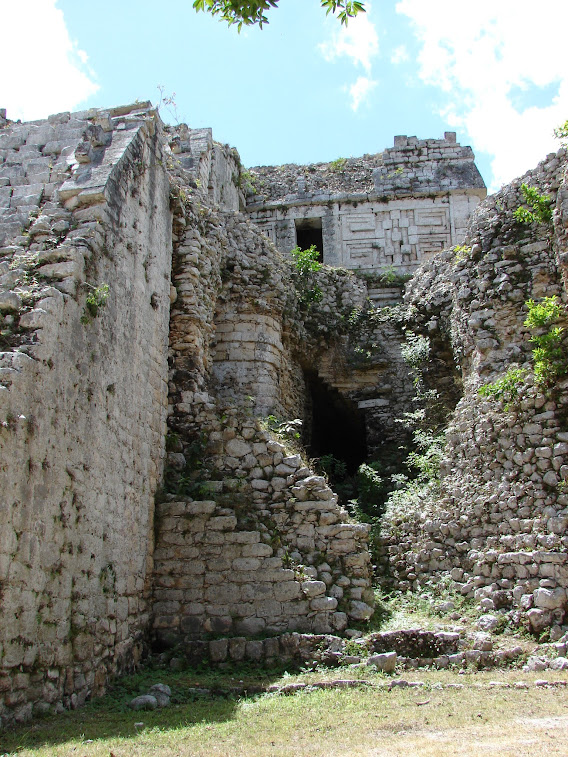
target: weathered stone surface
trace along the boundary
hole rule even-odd
[[[302,590],[307,597],[315,597],[319,595],[324,594],[326,590],[326,586],[324,582],[320,581],[304,581],[301,586]]]
[[[113,178],[112,204],[77,212],[63,207],[50,187],[33,179],[40,174],[10,172],[18,208],[13,210],[15,240],[0,249],[0,274],[18,273],[3,280],[11,289],[0,294],[0,324],[3,340],[0,370],[0,484],[4,506],[0,514],[0,578],[3,588],[3,616],[0,622],[1,671],[17,676],[15,660],[27,676],[33,669],[34,683],[22,690],[22,700],[39,713],[42,702],[71,708],[103,692],[108,678],[138,663],[149,618],[149,577],[153,501],[163,465],[167,396],[167,367],[164,362],[170,314],[161,304],[168,296],[172,248],[168,178],[161,160],[161,142],[146,131],[146,113],[134,122],[120,149],[104,165]],[[82,323],[88,290],[77,287],[84,257],[89,258],[89,285],[109,284],[109,299],[90,323]],[[21,501],[22,444],[38,465],[27,468],[25,501],[15,521],[10,514],[16,501]],[[9,123],[0,130],[0,139],[14,132],[25,144],[27,126]],[[53,164],[52,175],[67,176],[68,163],[45,157]],[[18,656],[15,639],[28,638],[29,646]],[[134,178],[133,167],[138,160],[150,170]],[[77,119],[76,145],[89,121]],[[120,212],[123,228],[108,222],[114,212]],[[7,564],[18,579],[6,586]],[[52,287],[38,273],[37,260],[43,273],[51,275]],[[35,203],[41,204],[37,218],[28,216]],[[2,717],[7,724],[17,715],[3,710]],[[61,277],[75,276],[73,289]],[[56,134],[65,124],[55,124],[49,127]],[[148,204],[156,208],[151,217],[146,214]],[[4,428],[7,418],[12,426],[8,435]],[[69,628],[76,629],[70,643]]]
[[[497,616],[490,614],[483,615],[477,620],[476,625],[480,630],[485,631],[490,631],[494,630],[498,627],[499,623],[499,619]]]
[[[395,671],[397,659],[397,655],[396,652],[389,652],[385,653],[373,655],[367,658],[366,665],[376,667],[380,672],[391,673]]]
[[[243,457],[251,452],[251,448],[250,445],[243,441],[238,439],[234,439],[227,442],[226,447],[226,451],[228,455],[234,457],[239,458]]]
[[[349,608],[348,613],[349,617],[355,620],[368,620],[371,616],[373,612],[373,608],[363,602],[359,601],[352,601]]]
[[[16,312],[20,309],[21,305],[21,299],[19,295],[13,292],[0,292],[0,313],[11,313]]]
[[[566,593],[564,589],[560,588],[552,590],[543,588],[540,588],[534,591],[534,602],[536,607],[552,610],[565,606],[566,601]]]
[[[132,709],[136,711],[147,710],[154,710],[158,708],[158,701],[156,697],[150,694],[146,694],[137,697],[130,701],[129,706]]]
[[[296,242],[296,223],[307,209],[321,219],[325,260],[355,268],[412,270],[438,248],[462,242],[465,225],[484,192],[469,152],[448,133],[443,140],[398,139],[381,157],[349,162],[343,177],[325,167],[298,186],[296,168],[266,169],[267,205],[251,202],[247,210],[273,241],[237,211],[245,206],[237,153],[214,142],[209,129],[165,128],[149,103],[111,110],[64,114],[34,124],[0,123],[0,324],[6,348],[0,357],[0,489],[7,505],[0,513],[0,579],[3,591],[0,677],[20,686],[1,712],[4,723],[42,709],[42,705],[74,706],[103,691],[107,677],[137,664],[149,630],[160,643],[187,643],[188,661],[260,659],[280,653],[314,660],[324,647],[328,664],[336,664],[344,642],[326,634],[371,616],[369,526],[351,523],[324,477],[316,475],[289,442],[309,420],[310,381],[361,414],[370,456],[402,439],[398,419],[412,406],[413,376],[401,357],[401,322],[383,310],[376,319],[368,307],[400,302],[401,288],[375,288],[349,272],[324,268],[318,276],[322,299],[306,308],[297,274],[272,243],[288,252]],[[549,295],[564,296],[562,249],[566,249],[565,153],[558,153],[528,178],[547,191],[554,205],[555,228],[518,230],[510,218],[520,198],[518,182],[478,207],[462,258],[453,250],[427,260],[407,288],[408,326],[428,336],[437,369],[429,374],[451,416],[438,484],[403,518],[387,509],[383,538],[386,558],[401,589],[416,588],[433,576],[451,576],[456,589],[496,615],[558,635],[565,618],[567,499],[559,482],[568,479],[568,435],[562,431],[567,388],[560,383],[553,400],[526,378],[520,404],[510,413],[477,393],[478,384],[501,375],[511,362],[531,368],[523,302]],[[378,639],[372,652],[400,654],[404,644],[416,661],[431,660],[441,667],[459,657],[454,636],[412,634]],[[249,641],[245,637],[295,631],[322,632],[317,639],[289,633],[287,641]],[[370,330],[356,338],[345,328],[355,310]],[[469,657],[484,666],[493,653],[481,638]],[[328,246],[335,229],[346,247]],[[164,704],[170,693],[156,689],[155,704]],[[239,633],[243,638],[205,640]],[[274,418],[288,419],[287,432]]]
[[[171,691],[170,687],[164,684],[159,683],[153,685],[148,692],[150,696],[154,697],[156,699],[157,703],[160,708],[168,706],[170,703]]]

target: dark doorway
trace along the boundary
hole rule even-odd
[[[352,475],[365,460],[367,455],[366,434],[364,416],[358,409],[356,404],[341,396],[339,392],[329,387],[314,373],[305,374],[309,405],[305,432],[306,436],[305,442],[311,457],[319,457],[330,454],[346,463],[348,473]]]
[[[310,248],[313,244],[318,251],[320,262],[323,262],[323,247],[322,222],[322,218],[295,219],[296,233],[296,240],[297,246],[304,250]]]

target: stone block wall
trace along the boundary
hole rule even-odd
[[[177,210],[178,239],[174,256],[175,300],[171,314],[169,451],[166,472],[166,495],[158,507],[155,578],[154,633],[159,643],[168,644],[212,634],[280,633],[287,630],[344,630],[350,620],[366,619],[371,613],[370,560],[367,548],[368,527],[350,523],[332,491],[292,451],[279,443],[262,418],[274,413],[284,419],[302,416],[306,400],[299,353],[308,354],[306,327],[300,310],[291,267],[247,219],[238,215],[222,216],[214,209],[188,201]],[[353,281],[350,286],[358,293],[365,291]],[[330,294],[337,295],[337,288],[330,283]]]
[[[337,499],[322,478],[313,475],[297,455],[288,455],[285,447],[249,421],[238,423],[238,416],[227,411],[229,417],[225,431],[211,434],[209,447],[216,445],[216,436],[221,437],[214,465],[217,478],[202,484],[203,493],[209,500],[170,497],[158,506],[158,526],[155,560],[155,628],[157,640],[169,644],[210,634],[252,635],[297,630],[317,632],[344,631],[349,621],[366,619],[371,614],[370,567],[366,544],[369,526],[346,522],[346,513],[337,506]]]
[[[138,105],[129,108],[58,115],[34,124],[7,124],[0,133],[0,182],[4,184],[0,258],[0,322],[3,350],[0,354],[0,578],[2,605],[0,625],[0,720],[4,724],[64,706],[73,707],[102,692],[109,675],[131,667],[140,658],[149,622],[153,539],[153,497],[162,473],[167,397],[167,348],[170,292],[171,232],[168,177],[165,171],[159,120],[149,108]],[[99,308],[87,308],[87,297],[107,283],[109,296]]]
[[[566,568],[568,502],[563,483],[568,476],[567,381],[562,375],[551,388],[534,385],[531,335],[525,325],[527,300],[555,296],[565,306],[567,299],[560,259],[565,250],[565,212],[562,204],[566,185],[566,150],[558,151],[529,173],[485,201],[479,208],[466,240],[469,247],[463,254],[447,252],[422,268],[408,287],[406,303],[415,309],[413,327],[450,345],[450,359],[459,366],[465,390],[446,431],[447,444],[440,479],[429,495],[387,512],[384,535],[390,574],[401,588],[419,587],[425,580],[445,576],[462,594],[484,600],[484,607],[507,608],[537,633],[552,625],[555,635],[566,618],[568,586]],[[554,224],[519,225],[512,213],[524,202],[520,187],[523,181],[549,197],[554,211]],[[517,397],[511,396],[500,402],[478,395],[480,385],[501,378],[512,365],[527,371]]]
[[[168,168],[170,172],[179,176],[186,189],[224,211],[238,211],[244,207],[244,193],[241,187],[241,165],[238,152],[227,145],[221,145],[213,140],[212,129],[191,129],[185,123],[174,127],[166,126],[166,135],[171,153],[168,160]]]

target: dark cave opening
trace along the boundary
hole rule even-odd
[[[323,243],[322,218],[308,218],[306,219],[296,219],[295,223],[296,229],[296,240],[297,246],[304,250],[308,249],[314,244],[319,254],[319,261],[323,263]]]
[[[364,416],[354,403],[341,396],[339,392],[329,387],[314,373],[306,373],[305,378],[308,397],[308,405],[307,422],[305,430],[305,442],[310,456],[316,458],[331,455],[344,462],[350,475],[354,474],[367,457],[366,431]]]

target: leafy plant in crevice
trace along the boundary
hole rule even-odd
[[[98,317],[100,309],[105,306],[109,295],[109,285],[104,283],[96,287],[91,285],[85,284],[90,290],[86,299],[84,311],[80,321],[85,325],[91,323],[94,319]]]
[[[256,183],[257,179],[256,175],[247,169],[241,168],[238,177],[237,182],[237,186],[244,191],[246,195],[256,194]]]
[[[388,286],[393,285],[400,282],[401,275],[396,271],[395,266],[391,265],[379,272],[378,277],[380,282]]]
[[[370,522],[378,515],[383,502],[383,478],[378,474],[382,464],[377,460],[361,464],[354,473],[350,474],[346,462],[337,457],[333,453],[328,453],[312,461],[315,469],[327,479],[329,484],[337,494],[341,504],[346,506],[352,515],[357,519],[363,522]]]
[[[176,100],[176,93],[174,92],[170,95],[165,92],[165,85],[157,85],[160,94],[160,98],[157,107],[158,111],[162,111],[164,109],[168,111],[172,117],[175,125],[180,124],[180,114],[179,116]]]
[[[517,366],[511,366],[504,375],[498,380],[492,383],[485,384],[478,389],[478,393],[482,396],[494,399],[496,401],[504,401],[504,410],[508,411],[514,404],[519,397],[521,388],[524,383],[527,374],[526,370]]]
[[[298,441],[301,436],[301,429],[303,423],[301,419],[285,420],[281,420],[272,414],[263,419],[265,427],[280,436],[292,441]]]
[[[181,442],[180,435],[176,432],[166,433],[165,444],[166,452],[180,452],[183,450],[183,446]]]
[[[425,376],[430,361],[431,347],[430,338],[407,331],[404,342],[401,346],[401,353],[412,373],[415,392],[413,402],[415,409],[404,413],[397,421],[401,425],[411,434],[411,441],[408,452],[401,466],[401,472],[391,476],[391,484],[385,506],[385,512],[390,519],[405,519],[414,511],[421,509],[425,500],[435,494],[439,486],[440,465],[445,447],[445,428],[447,421],[447,408],[436,389],[427,388]]]
[[[469,258],[472,252],[472,247],[464,244],[454,246],[453,250],[455,254],[454,255],[454,264],[457,264],[466,260]]]
[[[330,481],[343,481],[348,475],[346,463],[333,455],[334,454],[324,454],[317,461],[317,468],[328,477]]]
[[[557,325],[564,315],[564,308],[555,295],[536,302],[531,299],[526,302],[528,313],[523,325],[534,332],[529,340],[534,346],[532,351],[534,382],[542,390],[550,389],[558,378],[568,373],[568,359],[564,343],[565,331],[564,327]],[[480,395],[504,402],[504,408],[507,412],[522,396],[522,388],[529,371],[514,365],[509,367],[506,373],[497,381],[481,386],[478,391]]]
[[[378,288],[385,287],[401,287],[413,277],[413,273],[406,273],[398,271],[394,265],[390,265],[378,272],[360,271],[353,271],[357,276],[365,280],[369,286]]]
[[[401,345],[401,356],[408,366],[413,380],[414,394],[412,401],[413,409],[404,413],[402,418],[396,420],[408,430],[418,428],[435,433],[441,431],[446,427],[450,415],[462,394],[460,373],[456,368],[455,356],[449,344],[449,337],[444,337],[442,329],[437,330],[431,337],[418,334],[406,328],[404,341]]]
[[[373,522],[382,515],[384,503],[384,481],[377,469],[381,467],[379,462],[371,462],[370,464],[364,463],[358,467],[355,478],[357,487],[357,498],[349,501],[350,508],[359,520],[366,522]]]
[[[530,187],[525,183],[521,183],[521,190],[525,204],[530,207],[526,208],[521,206],[514,211],[513,216],[518,223],[528,225],[535,223],[540,224],[547,224],[551,222],[552,218],[551,198],[545,195],[540,194],[538,190],[534,187]]]
[[[401,354],[403,359],[411,369],[415,385],[419,384],[423,365],[428,360],[430,353],[430,339],[422,335],[407,330],[405,334],[405,340],[401,345]]]
[[[412,376],[415,394],[412,401],[416,409],[407,412],[397,421],[408,430],[416,428],[429,428],[433,424],[428,416],[432,415],[432,409],[436,404],[439,398],[436,390],[428,389],[426,385],[425,375],[431,351],[431,344],[429,338],[406,329],[405,334],[405,340],[401,345],[401,356],[409,368]]]
[[[319,260],[319,253],[315,245],[311,245],[310,248],[303,250],[297,246],[291,251],[298,285],[300,303],[308,309],[314,304],[320,302],[323,298],[323,291],[317,280],[317,274],[322,268],[322,264]]]
[[[344,173],[347,160],[346,158],[341,157],[329,163],[329,170],[334,173]]]
[[[277,438],[286,446],[291,453],[305,456],[305,451],[301,442],[301,434],[303,422],[302,419],[282,420],[273,415],[270,415],[260,420],[261,425],[266,429],[274,433]]]
[[[399,166],[394,170],[392,171],[387,174],[387,178],[390,179],[401,176],[404,174],[404,168],[403,166]]]
[[[349,337],[349,349],[346,361],[355,365],[362,363],[369,364],[382,352],[382,348],[376,336],[376,330],[380,323],[379,311],[372,306],[368,300],[364,308],[357,307],[353,309],[348,317],[345,329]]]
[[[417,472],[416,480],[424,482],[434,480],[438,477],[445,443],[445,435],[442,433],[434,433],[420,429],[416,429],[413,434],[413,441],[415,445],[415,449],[410,452],[406,460],[406,464]]]
[[[178,496],[204,496],[209,493],[202,479],[208,475],[205,455],[208,439],[207,434],[203,432],[194,437],[191,441],[183,445],[183,454],[185,458],[185,465],[181,471],[176,469],[171,466],[167,466],[164,472],[164,491],[169,494],[174,494]],[[166,442],[169,447],[178,449],[179,437],[175,434],[169,434]]]
[[[565,311],[555,296],[543,298],[538,304],[532,300],[527,301],[528,315],[523,325],[534,331],[548,329],[542,333],[534,333],[529,340],[535,345],[533,351],[535,383],[542,387],[550,387],[556,379],[568,372],[568,359],[563,345],[564,335],[564,328],[556,325]]]
[[[409,474],[399,474],[391,478],[396,487],[389,496],[385,507],[390,519],[404,520],[414,512],[421,509],[425,501],[437,492],[439,485],[439,477],[440,465],[443,455],[446,441],[444,433],[434,433],[420,429],[416,429],[413,434],[414,449],[410,452],[405,461]]]

